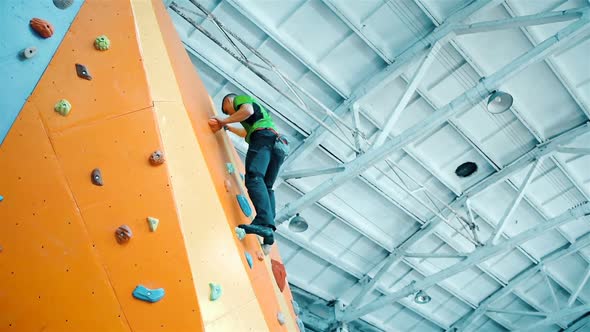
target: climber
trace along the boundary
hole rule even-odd
[[[223,119],[215,116],[209,120],[209,125],[212,131],[216,132],[222,128],[244,138],[249,145],[245,162],[246,173],[245,178],[245,184],[256,212],[256,216],[251,224],[242,224],[238,226],[248,234],[256,234],[264,238],[263,244],[270,245],[274,243],[274,233],[276,229],[274,220],[276,212],[273,186],[282,164],[288,153],[288,141],[284,136],[278,133],[271,117],[267,110],[255,99],[246,95],[237,95],[232,93],[225,96],[222,101],[222,112],[229,117]],[[240,122],[243,128],[228,126],[228,124]]]

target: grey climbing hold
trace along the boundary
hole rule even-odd
[[[73,4],[73,0],[53,0],[54,5],[58,8],[63,10],[69,7]]]
[[[140,300],[152,303],[160,301],[164,296],[165,295],[165,291],[163,288],[153,289],[146,288],[146,287],[142,285],[138,285],[132,293],[134,297]]]
[[[149,225],[150,230],[151,232],[155,232],[156,231],[159,224],[159,219],[152,217],[147,217],[147,221]]]
[[[65,99],[61,99],[55,104],[54,109],[56,112],[63,116],[67,116],[70,112],[72,108],[72,106],[69,101]]]
[[[299,315],[301,311],[300,312],[300,308],[297,302],[293,299],[291,300],[294,312],[297,315]]]
[[[284,325],[286,321],[285,315],[281,312],[278,312],[277,315],[277,319],[280,325]]]
[[[75,63],[77,64],[75,64],[77,74],[79,77],[88,80],[92,80],[92,76],[90,74],[88,70],[84,65]]]
[[[216,284],[212,283],[209,283],[210,289],[210,299],[211,301],[215,301],[220,298],[222,294],[222,290],[221,285]]]
[[[37,54],[37,48],[32,46],[27,48],[22,51],[22,55],[25,59],[29,59],[33,57]]]
[[[237,236],[239,240],[243,240],[246,236],[246,234],[245,230],[238,227],[236,227],[235,230]]]
[[[101,171],[99,168],[97,168],[93,170],[91,174],[91,180],[94,185],[99,186],[103,186],[104,183],[103,182]]]
[[[226,167],[227,171],[229,174],[233,174],[235,172],[235,168],[233,164],[231,163],[226,163]]]
[[[262,250],[264,254],[264,255],[268,256],[270,253],[272,246],[273,245],[261,244]]]
[[[245,256],[248,264],[251,270],[253,267],[253,258],[250,253],[246,252],[245,251]]]

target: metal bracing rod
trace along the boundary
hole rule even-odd
[[[559,301],[555,292],[555,289],[552,284],[547,275],[546,268],[543,266],[541,269],[541,273],[544,280],[549,290],[554,304],[555,310],[559,310],[560,306]]]
[[[590,148],[585,148],[565,147],[558,147],[557,150],[557,152],[570,154],[579,154],[586,155],[590,154]]]
[[[498,245],[479,247],[464,260],[438,272],[428,276],[421,280],[413,282],[397,291],[393,292],[355,310],[347,310],[343,316],[344,321],[349,321],[354,320],[393,302],[395,302],[422,289],[426,289],[454,275],[464,271],[494,256],[511,250],[517,246],[541,235],[548,231],[577,219],[590,215],[590,203],[586,203],[563,213],[557,217],[551,219],[537,225],[509,239]]]
[[[310,117],[316,121],[319,125],[323,127],[335,136],[335,137],[354,151],[356,151],[355,146],[343,138],[341,134],[335,131],[326,123],[310,110],[281,89],[275,86],[273,82],[267,77],[261,73],[249,62],[233,52],[225,46],[207,30],[193,20],[184,13],[181,10],[175,2],[173,2],[169,7],[186,21],[202,33],[237,61],[249,69],[253,73],[261,79],[276,91],[304,112]],[[242,40],[239,36],[228,30],[231,35],[247,47],[251,51],[260,58],[261,56],[258,52]],[[194,0],[188,0],[211,17],[213,15]],[[273,66],[272,68],[277,71],[278,75],[281,79],[287,78]],[[306,93],[303,88],[297,86],[296,88],[302,92]],[[224,27],[220,22],[216,21],[214,22],[222,28]],[[266,60],[263,56],[261,60],[265,61]],[[287,84],[286,85],[291,89],[291,85]]]
[[[277,213],[276,222],[280,224],[291,217],[304,208],[312,204],[346,182],[362,173],[365,169],[438,127],[456,114],[483,100],[502,83],[513,77],[532,64],[542,60],[558,49],[561,44],[583,32],[589,27],[587,14],[583,18],[571,24],[488,77],[482,80],[476,85],[427,118],[413,126],[391,140],[390,144],[383,145],[360,156],[354,160],[346,164],[346,170],[325,181],[299,199],[286,205],[282,210]]]
[[[568,308],[572,306],[575,302],[580,293],[586,284],[588,280],[590,277],[590,264],[588,264],[588,266],[584,274],[584,276],[578,285],[578,286],[572,294],[568,300],[567,305]]]
[[[299,170],[287,171],[282,176],[284,180],[291,179],[297,179],[307,177],[322,175],[335,173],[344,171],[344,167],[338,165],[337,167],[317,169],[303,169]]]
[[[468,256],[468,254],[463,254],[459,253],[455,254],[448,254],[428,253],[423,253],[405,252],[404,255],[405,257],[414,258],[464,258]]]
[[[516,210],[524,196],[527,188],[532,181],[534,174],[541,164],[543,159],[541,158],[536,160],[526,176],[526,177],[518,192],[518,193],[511,205],[505,212],[503,216],[500,220],[494,232],[491,236],[491,243],[496,244],[503,233],[503,232],[508,220],[510,219]]]
[[[525,311],[513,310],[509,310],[494,308],[488,308],[487,311],[490,312],[506,314],[518,315],[539,316],[545,317],[548,316],[548,313],[535,311]]]
[[[415,91],[427,72],[440,48],[442,42],[440,41],[435,43],[424,57],[402,96],[387,120],[386,121],[382,131],[378,135],[372,147],[373,149],[382,145],[390,134],[410,100]]]
[[[389,65],[375,75],[370,75],[360,83],[347,99],[334,110],[334,114],[338,116],[345,114],[353,104],[357,102],[370,93],[378,89],[391,81],[400,75],[407,64],[413,61],[421,55],[435,43],[446,38],[452,32],[454,23],[461,22],[465,19],[481,9],[492,3],[498,3],[498,0],[475,0],[470,4],[449,17],[443,24],[435,29],[428,35],[418,41],[396,57],[395,62]],[[282,168],[285,170],[292,161],[304,157],[323,142],[328,134],[324,128],[318,126],[311,135],[306,138],[303,144],[292,153],[285,161]]]
[[[590,304],[585,305],[581,305],[573,308],[569,308],[563,309],[559,311],[550,313],[546,318],[540,321],[522,328],[516,329],[515,332],[520,332],[533,331],[541,327],[557,323],[565,319],[574,315],[580,315],[586,313],[590,311]]]
[[[457,24],[455,31],[456,35],[477,33],[528,26],[548,24],[572,20],[580,18],[588,7],[584,7],[561,11],[554,11],[535,14],[491,21],[479,22],[471,24]]]
[[[580,237],[573,243],[564,246],[543,257],[538,264],[536,264],[519,273],[516,277],[512,278],[509,283],[492,294],[482,301],[476,309],[458,322],[455,326],[459,332],[467,329],[469,325],[476,321],[482,316],[483,316],[490,305],[499,300],[510,293],[519,285],[532,277],[542,270],[544,266],[552,262],[554,262],[578,251],[590,245],[590,233],[587,233]]]
[[[357,102],[351,106],[352,108],[353,118],[353,122],[355,129],[354,134],[353,132],[355,145],[357,149],[358,150],[362,152],[361,140],[360,121],[360,106]]]

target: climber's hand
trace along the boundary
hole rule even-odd
[[[208,122],[210,128],[213,132],[217,132],[218,131],[223,127],[223,125],[220,119],[213,117],[215,118],[210,118]]]

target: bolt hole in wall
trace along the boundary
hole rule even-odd
[[[459,177],[465,178],[470,176],[474,174],[478,169],[478,167],[476,163],[468,161],[458,166],[455,171],[455,174]]]

